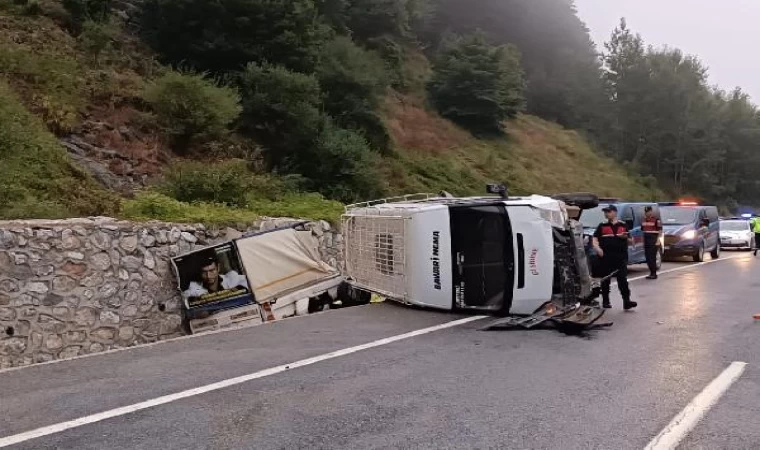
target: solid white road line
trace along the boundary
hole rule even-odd
[[[0,439],[0,448],[24,442],[33,439],[61,432],[70,429],[120,416],[191,397],[203,394],[283,372],[366,350],[437,331],[454,327],[485,318],[488,316],[474,316],[410,332],[343,349],[252,373],[164,396],[68,421],[48,426],[6,437]]]
[[[188,340],[206,337],[217,334],[223,334],[246,330],[252,327],[248,327],[232,328],[228,328],[206,332],[199,334],[186,335],[170,339],[143,344],[136,346],[115,349],[63,359],[59,359],[41,363],[25,366],[14,367],[6,369],[0,369],[0,375],[9,372],[25,370],[31,370],[50,365],[62,363],[66,363],[82,359],[96,358],[115,353],[134,351],[167,344],[171,344]],[[711,260],[696,264],[689,263],[683,266],[658,272],[660,274],[665,274],[679,271],[701,266],[707,264],[735,259],[745,256],[744,254],[727,258],[723,258],[716,260]],[[273,326],[286,320],[288,321],[302,319],[314,316],[314,314],[303,316],[296,316],[279,320],[275,322],[268,322],[261,325]],[[638,277],[629,278],[629,282],[638,281],[646,278],[646,274]],[[367,307],[371,305],[355,306],[354,308]],[[617,282],[613,281],[611,285],[616,286]],[[324,314],[325,312],[315,314]]]
[[[726,258],[715,259],[698,263],[692,263],[686,264],[682,266],[658,272],[658,275],[663,275],[671,273],[700,267],[706,265],[741,258],[747,255],[739,255],[737,256],[733,256]],[[629,283],[640,280],[644,279],[648,276],[646,275],[630,278],[628,279]],[[611,283],[616,286],[617,282],[616,282]]]
[[[735,381],[739,379],[746,367],[747,363],[741,362],[733,362],[699,394],[677,415],[673,419],[664,430],[660,433],[646,446],[644,450],[674,450],[684,438],[716,403]]]

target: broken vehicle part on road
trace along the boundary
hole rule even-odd
[[[599,319],[604,315],[605,310],[601,308],[595,300],[600,294],[600,285],[602,281],[612,278],[619,272],[615,271],[609,275],[599,280],[594,280],[591,294],[577,303],[561,306],[552,301],[545,303],[535,314],[525,317],[511,316],[494,320],[480,329],[484,331],[518,328],[531,329],[546,325],[551,325],[560,330],[569,333],[577,333],[591,328],[612,326],[612,322],[598,323]]]
[[[498,315],[529,316],[526,321],[514,323],[525,326],[552,311],[552,316],[561,311],[563,322],[573,322],[581,326],[592,325],[604,312],[595,301],[599,294],[592,282],[583,243],[583,227],[578,221],[581,211],[598,206],[598,198],[592,194],[560,194],[554,198],[543,196],[509,197],[504,186],[492,185],[488,191],[500,196],[470,197],[458,198],[446,193],[440,195],[420,194],[349,205],[343,217],[346,258],[346,278],[353,286],[406,304],[451,311],[465,311]]]

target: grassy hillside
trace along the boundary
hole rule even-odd
[[[116,195],[105,190],[80,169],[72,165],[64,150],[38,119],[26,110],[4,81],[0,80],[0,199],[0,218],[16,218],[39,217],[53,218],[114,213],[118,208],[118,199]]]
[[[135,220],[157,219],[180,222],[202,222],[221,225],[250,222],[261,216],[293,216],[336,221],[343,209],[340,203],[325,199],[317,194],[294,192],[280,187],[242,194],[248,197],[244,206],[236,208],[204,201],[184,202],[167,195],[161,174],[175,165],[176,160],[161,139],[157,129],[145,124],[146,118],[139,110],[142,101],[140,97],[146,82],[166,71],[140,41],[115,20],[107,24],[90,24],[75,38],[65,27],[69,19],[57,1],[29,4],[0,0],[0,196],[5,200],[0,207],[0,219],[31,218],[54,218],[95,215],[114,215]],[[74,164],[56,138],[71,134],[81,136],[86,142],[117,153],[143,174],[150,176],[150,187],[132,197],[123,198],[100,185],[84,170]],[[212,169],[230,155],[210,155],[205,162],[210,163],[207,184],[226,175]],[[235,186],[243,190],[254,180],[272,185],[264,174],[250,173]],[[123,126],[134,131],[127,136],[117,131]]]
[[[507,135],[503,138],[480,140],[423,108],[417,101],[397,95],[393,100],[388,100],[386,107],[389,126],[398,150],[399,160],[390,162],[387,168],[393,192],[432,191],[444,189],[457,194],[482,194],[486,183],[498,181],[507,182],[511,192],[517,194],[583,191],[594,192],[602,196],[616,196],[632,199],[649,200],[663,197],[653,182],[628,173],[613,161],[600,155],[592,149],[587,140],[575,132],[533,116],[521,115],[507,124]]]
[[[261,162],[259,145],[237,131],[197,152],[178,157],[163,136],[143,98],[144,87],[170,69],[157,63],[155,56],[118,18],[101,24],[87,22],[81,30],[72,31],[67,13],[56,0],[31,2],[0,0],[0,195],[6,200],[0,208],[0,218],[56,217],[109,214],[137,220],[161,219],[170,221],[227,224],[252,221],[260,215],[306,217],[336,221],[343,209],[340,203],[304,190],[297,177],[269,173]],[[507,124],[505,137],[480,140],[426,108],[425,82],[430,74],[430,63],[420,51],[408,46],[402,72],[404,95],[389,88],[379,112],[392,141],[392,148],[381,156],[375,155],[378,183],[387,195],[445,190],[461,195],[482,194],[486,183],[504,181],[515,194],[587,191],[633,199],[651,199],[662,195],[649,180],[642,180],[593,151],[583,136],[533,116],[521,115]],[[98,184],[85,170],[74,165],[56,138],[73,135],[111,155],[102,163],[118,176],[147,177],[148,186],[125,198]]]

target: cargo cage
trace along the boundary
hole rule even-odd
[[[405,254],[406,242],[405,223],[407,219],[401,216],[363,215],[356,215],[346,214],[343,218],[343,230],[345,245],[347,273],[351,274],[350,282],[357,287],[376,292],[382,295],[403,301],[407,299],[406,278],[406,261]]]

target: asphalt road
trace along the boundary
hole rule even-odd
[[[0,439],[65,422],[370,342],[375,346],[305,365],[218,389],[134,411],[119,411],[108,419],[63,430],[10,446],[19,449],[204,449],[378,448],[642,449],[715,378],[735,360],[747,363],[746,370],[681,442],[682,449],[756,449],[760,440],[760,326],[751,316],[760,312],[760,261],[747,254],[725,253],[721,261],[698,266],[668,262],[663,270],[677,269],[654,282],[640,279],[631,285],[640,307],[636,312],[623,312],[617,296],[607,317],[614,325],[577,338],[552,331],[479,331],[486,318],[392,342],[378,340],[462,319],[458,316],[383,304],[340,310],[263,326],[186,339],[87,358],[0,372]],[[633,278],[647,274],[639,268],[631,273]]]

